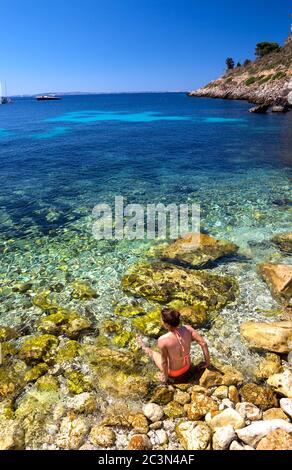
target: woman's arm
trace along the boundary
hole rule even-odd
[[[202,336],[195,330],[191,327],[189,326],[186,328],[188,328],[192,335],[192,340],[197,342],[200,346],[202,349],[204,356],[205,362],[204,367],[209,368],[211,364],[209,350],[206,342]]]
[[[168,352],[166,347],[162,341],[160,342],[158,339],[158,344],[161,354],[161,358],[162,376],[162,380],[165,382],[169,381],[168,380]]]

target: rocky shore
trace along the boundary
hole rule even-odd
[[[223,76],[218,79],[211,82],[202,88],[192,91],[188,95],[191,97],[201,97],[242,100],[259,105],[263,105],[267,107],[265,111],[271,106],[274,112],[280,112],[287,111],[292,105],[292,33],[279,53],[275,52],[271,53],[266,56],[248,64],[239,66],[232,70],[227,71]]]
[[[129,303],[115,305],[115,319],[105,319],[97,325],[95,319],[58,304],[55,293],[49,289],[35,292],[29,282],[14,286],[17,291],[28,298],[41,313],[32,326],[22,329],[0,326],[1,359],[0,376],[0,449],[115,449],[260,450],[292,450],[292,365],[291,361],[292,333],[291,303],[292,293],[292,267],[288,264],[265,263],[258,266],[258,273],[270,288],[279,306],[274,318],[267,322],[245,321],[240,326],[241,341],[260,354],[260,363],[250,365],[252,373],[246,376],[231,364],[212,356],[212,367],[200,373],[195,369],[185,376],[167,385],[159,383],[158,374],[148,358],[137,347],[135,335],[141,333],[150,341],[155,339],[163,332],[160,320],[161,307],[168,305],[180,310],[184,322],[206,328],[220,316],[220,312],[226,305],[235,303],[238,293],[237,280],[231,276],[214,274],[209,266],[225,258],[236,256],[238,248],[235,244],[206,235],[190,234],[187,238],[159,246],[149,252],[149,262],[135,264],[123,275],[122,288],[129,296]],[[87,282],[75,280],[70,286],[72,298],[84,304],[100,295]],[[281,233],[274,236],[271,241],[281,253],[292,254],[291,233]],[[153,304],[151,309],[145,310],[143,299]],[[131,330],[125,328],[125,321],[131,321]]]

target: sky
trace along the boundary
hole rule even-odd
[[[74,91],[95,92],[160,91],[187,91],[198,87],[218,77],[224,70],[226,57],[232,56],[236,62],[254,57],[255,43],[262,41],[275,41],[283,43],[288,34],[291,22],[292,0],[93,0],[0,0],[1,16],[0,39],[1,43],[0,80],[6,80],[9,94],[32,94],[51,91],[70,92]]]

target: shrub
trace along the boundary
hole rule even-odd
[[[251,76],[253,77],[249,77],[245,82],[245,85],[249,86],[253,84],[257,81],[257,77]]]
[[[255,54],[257,58],[261,58],[273,52],[279,52],[281,49],[280,45],[278,43],[274,42],[261,42],[256,45],[256,49]]]
[[[282,78],[286,77],[286,73],[282,71],[280,71],[276,73],[272,78],[272,80],[278,80]]]

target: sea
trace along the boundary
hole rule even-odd
[[[131,303],[133,299],[121,290],[121,279],[127,269],[136,263],[149,260],[149,250],[163,240],[129,239],[97,240],[91,231],[94,223],[93,208],[100,204],[113,205],[117,196],[123,198],[125,204],[138,204],[144,207],[148,204],[195,204],[200,206],[201,230],[217,238],[230,240],[239,246],[238,254],[218,262],[211,268],[213,272],[236,277],[240,290],[236,303],[225,307],[208,327],[200,332],[206,337],[212,354],[221,360],[248,371],[260,358],[249,350],[240,337],[240,324],[248,320],[273,321],[280,318],[279,306],[257,270],[260,262],[275,262],[291,264],[291,257],[280,252],[270,239],[276,234],[291,230],[292,201],[291,186],[292,142],[292,113],[257,115],[248,112],[250,105],[246,102],[187,97],[185,93],[138,93],[126,94],[64,95],[60,101],[37,101],[33,98],[14,98],[11,104],[0,107],[0,324],[31,330],[43,312],[30,301],[34,293],[48,289],[55,293],[61,305],[71,307],[96,320],[97,324],[108,318],[115,320],[115,305]],[[83,302],[70,298],[70,283],[75,280],[87,281],[99,294],[98,298]],[[15,288],[21,283],[31,283],[31,289],[24,293]],[[200,357],[200,349],[194,348],[194,357]],[[124,328],[132,329],[130,321]]]

